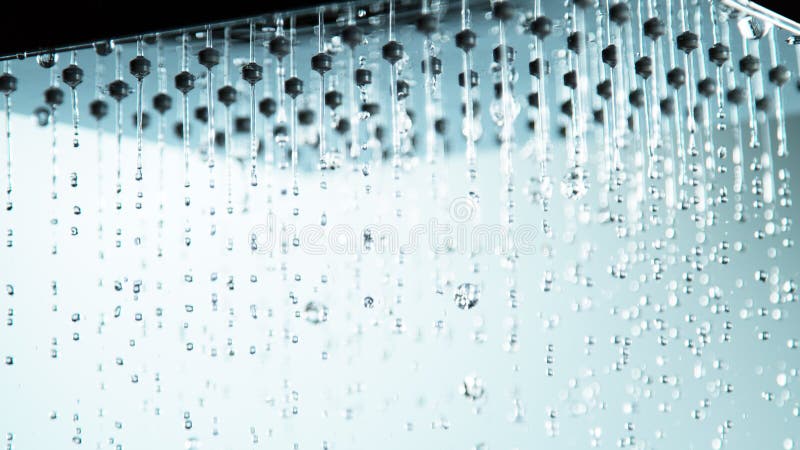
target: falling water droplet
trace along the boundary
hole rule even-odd
[[[588,177],[582,166],[575,166],[570,168],[561,181],[561,192],[564,197],[573,200],[578,200],[584,197],[588,190]]]
[[[480,296],[480,289],[478,285],[470,283],[463,283],[458,286],[455,292],[454,299],[457,306],[461,309],[471,309],[478,303]]]
[[[485,387],[482,379],[474,375],[470,375],[465,377],[460,387],[460,391],[463,396],[472,401],[478,401],[484,398],[485,392]]]
[[[326,306],[319,304],[315,302],[309,302],[304,306],[303,316],[306,321],[311,324],[314,325],[327,321],[328,311]]]

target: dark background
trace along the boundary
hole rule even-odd
[[[185,0],[138,0],[115,2],[94,0],[90,1],[68,0],[58,2],[51,0],[5,0],[0,8],[0,56],[94,42],[114,37],[124,37],[148,33],[271,13],[281,10],[305,8],[332,1],[299,0],[277,1],[227,0],[223,2],[189,2]],[[796,0],[762,0],[758,3],[796,21],[800,21]]]
[[[90,43],[113,38],[126,37],[260,15],[281,11],[311,7],[320,4],[330,4],[332,1],[304,0],[225,0],[220,2],[176,0],[124,0],[120,1],[100,0],[0,0],[0,56]]]

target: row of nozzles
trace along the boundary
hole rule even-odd
[[[205,45],[195,54],[208,95],[194,115],[208,126],[207,148],[225,142],[226,133],[214,129],[214,102],[228,109],[250,88],[250,114],[235,121],[237,129],[250,132],[253,165],[259,152],[281,150],[270,160],[297,159],[296,121],[307,127],[320,118],[315,138],[305,140],[319,147],[321,166],[336,166],[349,157],[358,161],[367,142],[380,142],[391,134],[391,148],[377,153],[384,155],[405,155],[419,148],[427,151],[448,138],[448,89],[446,78],[458,82],[462,139],[472,146],[483,134],[480,117],[481,59],[476,53],[480,33],[497,34],[497,45],[492,46],[489,70],[494,96],[490,110],[500,144],[518,139],[517,116],[527,102],[529,136],[539,141],[538,159],[546,166],[553,136],[563,136],[570,165],[586,167],[587,143],[593,134],[604,141],[607,173],[622,170],[623,148],[640,146],[646,155],[645,166],[656,174],[669,147],[677,158],[668,166],[685,168],[699,144],[712,145],[716,133],[724,127],[726,102],[746,112],[750,147],[760,146],[757,114],[774,115],[778,127],[777,156],[786,155],[785,116],[781,87],[791,79],[791,72],[781,61],[774,30],[763,22],[742,15],[713,0],[699,2],[642,0],[618,1],[574,0],[565,6],[539,1],[528,4],[506,1],[461,3],[461,27],[448,24],[445,5],[435,1],[422,1],[420,11],[410,20],[423,43],[418,74],[394,24],[395,4],[390,5],[388,17],[372,16],[367,24],[360,17],[366,14],[356,6],[328,8],[342,14],[333,23],[325,7],[320,7],[317,26],[318,50],[303,63],[297,57],[294,15],[278,14],[265,26],[262,18],[241,22],[249,26],[249,56],[235,61],[231,54],[231,27],[225,27],[224,51],[214,47],[213,28],[191,35],[181,34],[181,70],[174,74],[174,88],[183,98],[182,122],[175,128],[188,150],[188,98],[194,89],[198,74],[190,71],[190,46],[205,38]],[[140,137],[149,120],[140,94],[153,66],[144,49],[153,44],[158,48],[158,92],[152,96],[152,109],[163,115],[173,107],[163,60],[163,36],[138,38],[136,56],[128,61],[128,71],[139,88],[131,88],[123,75],[120,46],[107,42],[93,45],[100,65],[103,57],[116,53],[116,76],[102,91],[119,104],[133,92],[138,95],[135,121]],[[519,58],[511,40],[528,43],[531,90],[517,97],[521,78],[515,68]],[[43,125],[66,97],[55,72],[44,94]],[[74,92],[86,77],[73,54],[71,63],[60,72],[60,80]],[[414,78],[422,76],[425,115],[420,121],[412,112]],[[457,73],[445,73],[448,45],[461,50],[466,63],[458,65]],[[6,73],[0,77],[0,92],[10,97],[19,84],[6,61]],[[111,109],[100,94],[89,105],[89,112],[99,123]],[[660,130],[661,119],[673,117],[674,128],[688,131],[673,139]],[[365,46],[381,55],[386,64],[356,57],[356,49]],[[50,53],[38,56],[38,65],[55,71],[58,54]],[[257,46],[270,55],[266,75],[278,81],[262,81],[266,72],[255,53]],[[224,80],[214,93],[211,88],[217,64],[224,64]],[[473,25],[471,7],[486,10],[487,24]],[[770,61],[766,70],[759,54],[760,41],[769,41]],[[715,150],[699,157],[707,172],[715,170]],[[385,99],[389,90],[390,120],[380,118],[380,101]],[[425,129],[424,146],[414,140],[411,126]],[[256,120],[270,122],[262,139],[256,135]],[[742,43],[733,43],[729,25],[735,21]],[[238,66],[242,86],[231,77],[230,65]],[[761,81],[763,71],[774,89],[771,96]],[[389,78],[389,83],[374,89],[373,78]],[[306,84],[318,76],[320,85],[309,93]],[[676,183],[687,183],[691,173],[678,174]],[[258,84],[265,84],[263,96],[254,91]],[[467,160],[474,159],[474,150],[467,149]],[[303,95],[319,98],[317,106]],[[708,114],[713,105],[718,114]]]

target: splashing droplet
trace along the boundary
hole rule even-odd
[[[586,171],[580,166],[575,166],[570,168],[561,181],[561,192],[564,197],[573,200],[578,200],[585,196],[588,190],[588,179]]]
[[[477,304],[480,296],[480,287],[471,283],[464,283],[459,285],[455,293],[454,300],[457,306],[461,309],[471,309]]]

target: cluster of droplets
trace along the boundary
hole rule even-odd
[[[205,240],[192,232],[192,163],[205,156],[208,169],[210,236],[215,236],[216,148],[224,144],[227,198],[225,260],[211,262],[206,281],[193,248],[177,292],[194,298],[196,286],[209,286],[210,305],[187,299],[178,318],[185,352],[225,357],[262,357],[282,340],[289,348],[306,348],[305,330],[327,330],[340,319],[335,262],[319,265],[317,282],[297,256],[306,244],[295,226],[306,206],[299,195],[304,151],[317,150],[321,207],[313,222],[323,227],[356,210],[372,219],[400,221],[417,211],[407,206],[415,168],[424,159],[430,178],[430,201],[439,210],[451,184],[465,191],[471,219],[479,223],[478,144],[484,145],[482,116],[493,120],[497,151],[500,179],[497,188],[504,237],[511,238],[533,208],[539,210],[542,264],[529,276],[530,261],[514,247],[498,257],[505,281],[493,282],[477,250],[433,252],[433,292],[450,300],[437,307],[433,333],[444,340],[464,317],[475,317],[472,339],[476,346],[494,339],[484,318],[492,299],[503,298],[509,307],[502,329],[501,348],[511,356],[510,422],[524,422],[523,370],[531,306],[520,293],[539,289],[543,305],[536,305],[544,331],[544,375],[554,383],[571,370],[566,357],[554,354],[563,316],[549,312],[552,300],[565,296],[574,313],[590,315],[597,304],[626,327],[609,339],[615,355],[605,362],[607,372],[635,375],[622,410],[629,415],[650,398],[649,385],[682,396],[678,370],[657,354],[655,366],[639,367],[638,337],[656,335],[656,346],[679,346],[698,361],[734,340],[740,323],[755,322],[754,340],[766,344],[777,334],[768,321],[781,321],[798,294],[790,271],[777,269],[793,246],[784,87],[791,75],[781,61],[777,29],[759,30],[752,18],[739,17],[715,1],[570,1],[561,19],[548,19],[539,0],[529,12],[507,1],[489,1],[486,26],[496,38],[488,65],[480,58],[468,0],[461,3],[461,22],[451,43],[440,28],[441,2],[423,0],[415,24],[419,43],[413,53],[402,45],[391,0],[386,16],[360,20],[368,11],[349,5],[333,23],[326,8],[315,10],[316,51],[309,61],[319,86],[304,94],[300,54],[303,35],[294,16],[246,20],[249,56],[235,59],[232,47],[240,28],[224,26],[223,53],[214,48],[214,28],[179,35],[180,70],[174,79],[181,103],[178,132],[183,148],[183,247]],[[96,46],[96,94],[88,109],[97,122],[98,166],[103,162],[101,121],[107,113],[106,96],[116,101],[115,247],[123,248],[123,104],[130,92],[136,95],[136,210],[142,210],[147,119],[143,98],[151,65],[146,56],[155,42],[159,82],[152,108],[158,112],[159,192],[165,192],[166,115],[171,107],[162,37],[136,39],[136,55],[128,64],[137,87],[130,89],[122,69],[122,44]],[[399,339],[415,328],[411,302],[420,280],[402,246],[391,262],[380,260],[378,229],[365,227],[356,239],[371,255],[348,260],[349,295],[372,327],[386,326]],[[139,303],[151,280],[158,290],[169,274],[146,272],[150,259],[136,258],[138,267],[114,275],[115,319],[131,315],[135,323],[170,323],[161,306],[150,316]],[[735,289],[754,284],[768,293],[768,301],[747,299],[739,311],[714,268],[746,267],[748,245],[725,235],[730,218],[733,225],[756,224],[750,231],[758,247],[766,243],[766,263],[758,262],[752,278],[734,280]],[[266,290],[292,312],[281,326],[268,325],[266,342],[248,341],[240,352],[241,309],[230,299]],[[235,251],[237,219],[263,214],[258,205],[264,193],[271,230],[281,229],[280,256],[264,258],[257,231],[248,234],[252,266],[242,275],[231,268],[243,254]],[[58,254],[59,189],[55,112],[63,101],[54,54],[44,54],[37,62],[52,71],[43,117],[51,132],[53,255]],[[559,437],[565,410],[575,416],[606,407],[593,383],[569,379],[569,406],[545,407],[545,433]],[[59,79],[71,89],[74,149],[89,147],[79,137],[78,87],[84,78],[74,50]],[[477,413],[482,412],[490,370],[450,380]],[[7,211],[12,210],[11,101],[17,82],[6,62],[0,88],[5,97],[8,187]],[[196,59],[204,69],[205,105],[191,116],[195,82],[190,56],[197,36],[206,40]],[[466,187],[451,181],[445,152],[456,144],[465,146]],[[511,41],[528,43],[531,92],[523,93]],[[579,228],[609,223],[622,244],[610,252],[607,243],[591,241]],[[279,403],[285,419],[300,415],[301,395],[288,379]],[[601,251],[608,258],[606,279],[615,285],[612,295],[594,287],[598,276],[590,269]],[[228,330],[213,336],[198,315],[205,306],[223,316]],[[104,260],[103,172],[98,170],[98,258]],[[459,83],[455,140],[446,127],[450,112],[448,81]],[[494,94],[487,114],[480,116],[479,75],[487,73]],[[625,420],[616,444],[634,447],[640,439],[635,420]],[[78,304],[69,311],[72,341],[81,341],[80,328],[89,317]],[[582,246],[575,262],[562,272],[556,249]],[[72,213],[80,216],[77,168],[68,175]],[[158,257],[162,258],[164,224],[170,214],[162,197],[158,209]],[[721,375],[707,385],[714,395],[733,392],[733,384]],[[524,173],[529,204],[516,205],[516,173]],[[705,421],[712,401],[703,396],[689,414],[696,421]],[[116,78],[104,86],[102,58],[114,53]],[[249,319],[272,320],[273,308],[249,303]],[[526,144],[522,152],[515,151],[522,140],[519,98],[527,98]],[[600,352],[601,340],[588,331],[583,344],[587,358]],[[460,69],[448,73],[446,45],[459,48]],[[338,351],[357,353],[329,341],[318,352],[326,362]],[[249,89],[247,115],[234,119],[238,94]],[[724,421],[711,445],[719,449],[733,427]],[[796,374],[783,367],[775,380],[782,391]],[[370,292],[371,271],[379,272],[385,293]],[[215,104],[224,106],[224,133],[215,129]],[[604,435],[600,426],[590,428],[590,445],[600,446]],[[240,201],[233,190],[239,175],[250,185]],[[53,335],[48,351],[56,359],[65,339]],[[390,161],[390,187],[379,176],[384,159]],[[60,291],[57,272],[49,285],[51,295],[66,298]],[[279,289],[264,282],[272,271],[283,279]],[[196,151],[191,131],[200,128],[203,151]],[[144,380],[144,369],[126,374],[135,385]],[[664,400],[657,409],[669,414],[678,402]],[[709,369],[699,362],[692,376],[702,380]],[[244,90],[232,79],[232,66],[240,68]],[[767,388],[761,398],[772,403],[781,396]],[[222,63],[222,88],[214,85],[217,64]],[[273,211],[273,187],[276,203],[288,205],[284,215]],[[137,247],[148,238],[141,229],[132,238]],[[442,416],[433,427],[448,430],[451,422]],[[741,44],[731,34],[732,21],[738,21]],[[553,172],[556,176],[562,198],[553,198]],[[351,177],[334,178],[348,161]],[[259,42],[263,43],[263,66],[255,61]],[[191,414],[184,412],[184,429],[193,430]],[[798,349],[797,338],[787,337],[786,349]],[[9,307],[6,321],[11,325],[19,316]],[[623,286],[637,294],[616,299]],[[233,137],[249,131],[246,146]],[[769,69],[762,69],[764,49],[769,53]],[[187,447],[198,447],[196,437],[187,436]],[[413,114],[417,104],[424,104],[424,115]],[[560,205],[571,224],[562,225]],[[15,365],[14,355],[5,356],[5,365]],[[260,115],[263,119],[263,140],[258,137]],[[54,313],[67,303],[53,300]],[[8,283],[7,297],[14,296],[14,283]],[[726,206],[733,191],[733,214]],[[127,363],[120,351],[116,366]],[[359,322],[356,335],[367,333]],[[292,169],[286,178],[277,169]],[[118,262],[129,255],[120,249]],[[8,227],[8,248],[14,232]],[[726,365],[715,360],[714,371]],[[253,443],[260,438],[252,426]]]

